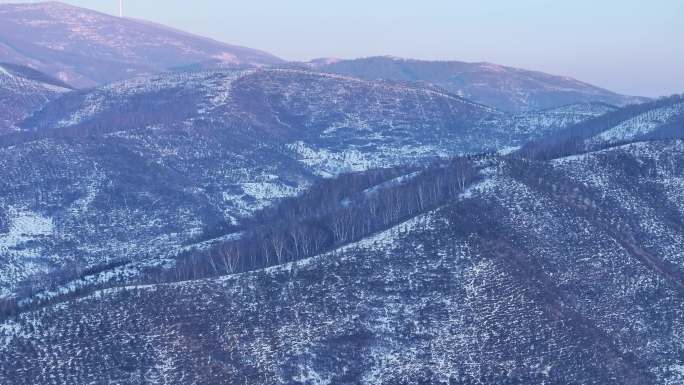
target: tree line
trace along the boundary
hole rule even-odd
[[[547,137],[527,144],[519,151],[519,155],[525,157],[533,159],[547,160],[585,152],[589,150],[597,150],[601,148],[586,149],[585,140],[599,134],[628,120],[643,114],[645,119],[649,120],[649,114],[660,108],[671,106],[684,102],[684,95],[673,95],[646,103],[630,105],[575,125],[570,126],[559,132],[551,134]],[[675,128],[679,131],[681,137],[681,119]],[[622,143],[610,143],[605,146],[614,146]],[[675,130],[667,129],[668,133],[673,134]]]
[[[97,290],[118,286],[117,282],[106,282],[92,286],[87,284],[86,279],[128,264],[130,260],[121,259],[86,268],[80,268],[76,263],[58,270],[21,283],[15,290],[15,295],[6,297],[0,297],[0,321],[16,316],[24,312],[31,311],[59,302],[84,295]],[[63,287],[69,283],[73,283],[67,292],[61,292],[53,296],[40,297],[36,295],[47,293],[52,288]]]
[[[85,284],[87,278],[123,265],[129,261],[116,261],[86,270],[63,269],[60,273],[51,275],[50,283],[28,285],[15,297],[0,299],[0,320],[5,319],[55,303],[83,296],[102,289],[126,285],[172,282],[245,272],[299,260],[322,253],[359,240],[373,233],[384,230],[421,213],[438,207],[459,196],[478,176],[477,160],[484,156],[470,156],[438,161],[427,167],[398,167],[345,174],[334,178],[321,180],[300,196],[285,199],[256,213],[253,217],[244,220],[241,226],[235,229],[240,233],[240,238],[220,242],[204,250],[191,250],[178,254],[174,268],[148,267],[137,281],[125,282],[100,282],[93,284]],[[81,282],[85,285],[75,285],[70,292],[47,298],[41,298],[35,295],[43,291],[39,288],[54,287],[71,282]]]
[[[150,276],[150,281],[187,280],[249,271],[299,260],[322,253],[359,240],[373,233],[384,230],[419,214],[438,207],[459,196],[478,176],[475,157],[461,157],[446,161],[440,161],[421,171],[402,170],[410,173],[376,184],[372,183],[386,179],[387,175],[375,173],[360,173],[344,175],[333,180],[325,181],[301,196],[284,200],[274,207],[264,209],[249,220],[249,226],[238,239],[222,242],[202,251],[191,251],[178,256],[175,269],[169,270],[159,270]]]

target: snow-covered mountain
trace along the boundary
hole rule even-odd
[[[132,77],[137,74],[154,72],[204,61],[215,61],[225,65],[248,66],[261,66],[282,62],[278,57],[256,50],[226,44],[144,21],[117,17],[57,2],[0,4],[0,62],[10,62],[32,67],[77,87],[88,87]]]
[[[127,18],[121,18],[57,2],[41,2],[37,3],[0,4],[0,62],[10,62],[35,68],[76,87],[89,87],[129,78],[144,73],[153,73],[176,68],[210,69],[230,67],[256,67],[284,64],[283,60],[262,51],[227,44],[148,22]],[[526,111],[546,109],[579,102],[602,102],[619,105],[643,101],[645,99],[619,95],[573,79],[487,63],[443,62],[401,59],[386,56],[351,60],[314,60],[305,65],[318,70],[371,79],[383,79],[432,83],[450,92],[502,110],[513,111]]]
[[[426,61],[388,57],[371,57],[362,59],[348,60],[322,59],[311,61],[308,65],[319,70],[370,79],[385,79],[432,83],[460,96],[507,111],[528,111],[546,109],[581,102],[603,102],[617,106],[647,101],[643,98],[620,95],[598,87],[570,78],[515,68],[489,63],[472,63],[452,61]]]
[[[10,62],[34,68],[79,88],[90,87],[130,78],[140,74],[156,73],[171,69],[205,69],[258,67],[287,64],[282,60],[262,51],[227,44],[145,21],[127,18],[121,18],[57,2],[0,4],[0,62]],[[582,102],[603,102],[619,106],[644,101],[644,98],[624,96],[569,78],[486,63],[470,63],[451,61],[425,61],[387,57],[373,57],[351,60],[318,59],[302,65],[307,68],[363,78],[432,83],[454,94],[506,111],[527,111],[547,109]],[[290,66],[302,66],[295,62]]]
[[[264,52],[222,43],[143,21],[116,17],[56,2],[0,4],[0,385],[184,384],[543,385],[684,385],[684,95],[653,100],[617,94],[573,79],[486,63],[432,62],[385,57],[288,63]]]
[[[7,63],[0,63],[0,135],[18,130],[17,124],[33,112],[57,97],[71,90],[70,86],[64,83],[29,68]]]
[[[257,210],[281,198],[298,194],[322,177],[410,163],[424,164],[434,158],[512,148],[612,108],[604,105],[577,105],[535,113],[506,114],[435,88],[387,81],[371,81],[337,75],[290,69],[260,69],[169,73],[140,77],[86,91],[73,91],[45,106],[22,123],[23,132],[0,136],[0,209],[6,218],[5,234],[0,233],[0,252],[4,253],[0,277],[2,289],[12,291],[37,274],[96,266],[122,260],[149,260],[173,253],[182,246],[224,233]],[[26,230],[24,223],[44,223],[35,230]]]
[[[639,140],[652,139],[678,138],[684,136],[684,96],[680,95],[673,96],[638,105],[634,105],[608,111],[604,114],[590,118],[576,124],[570,124],[566,128],[552,132],[541,139],[525,146],[525,150],[529,153],[539,152],[540,156],[555,157],[565,154],[592,151],[617,144]]]
[[[618,123],[610,126],[587,140],[588,147],[632,141],[642,138],[665,135],[671,132],[672,134],[684,132],[684,97],[674,97],[660,102],[652,104],[652,108],[644,111],[639,111],[632,116],[624,119]]]
[[[637,143],[545,161],[495,156],[474,158],[479,175],[461,194],[427,210],[420,211],[392,227],[317,256],[257,271],[214,278],[110,288],[19,315],[0,324],[0,381],[18,385],[44,383],[77,385],[104,381],[129,384],[158,383],[185,383],[189,377],[197,383],[288,384],[511,384],[674,385],[684,382],[684,259],[684,199],[684,144],[680,139]],[[398,179],[415,181],[417,197],[436,180],[405,177]],[[380,184],[390,198],[404,183]],[[384,214],[368,212],[368,220]]]

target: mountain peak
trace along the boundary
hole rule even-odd
[[[19,4],[0,4],[0,23],[6,27],[0,30],[0,61],[30,66],[78,87],[87,87],[128,78],[137,74],[157,72],[211,60],[246,66],[261,66],[282,63],[281,59],[262,51],[224,43],[150,22],[127,18],[123,18],[59,2],[43,2]],[[31,36],[30,41],[26,41],[26,36]]]

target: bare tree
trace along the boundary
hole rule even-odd
[[[285,260],[285,256],[286,246],[287,242],[284,234],[279,231],[275,231],[269,236],[270,240],[271,246],[276,258],[277,263],[283,263]]]

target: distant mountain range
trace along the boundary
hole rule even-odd
[[[166,384],[563,385],[679,385],[684,376],[684,95],[653,100],[619,95],[576,80],[485,63],[431,62],[383,57],[291,63],[259,51],[224,44],[142,21],[118,18],[59,3],[0,4],[0,63],[0,98],[0,385]]]
[[[646,101],[646,98],[625,96],[570,78],[487,63],[472,63],[453,61],[427,61],[388,57],[372,57],[352,60],[320,59],[312,61],[308,65],[319,70],[368,79],[388,79],[400,81],[425,82],[435,84],[454,94],[507,111],[526,111],[544,109],[580,102],[602,102],[619,106]]]
[[[289,63],[268,53],[248,48],[230,45],[144,21],[117,17],[57,2],[0,4],[0,61],[29,66],[78,88],[85,88],[130,78],[139,75],[174,69],[205,69],[275,66],[296,66],[301,64]],[[384,79],[389,80],[431,83],[451,93],[504,111],[527,111],[553,108],[569,104],[587,102],[602,102],[618,106],[645,101],[645,98],[620,95],[570,78],[487,63],[470,63],[451,61],[425,61],[387,57],[372,57],[353,60],[319,59],[303,65],[312,69],[372,80]]]
[[[0,62],[9,62],[32,67],[79,88],[88,87],[129,78],[142,73],[152,73],[200,62],[215,60],[226,65],[247,66],[260,66],[281,63],[281,59],[261,51],[230,45],[144,21],[117,17],[57,2],[40,3],[0,4]]]

